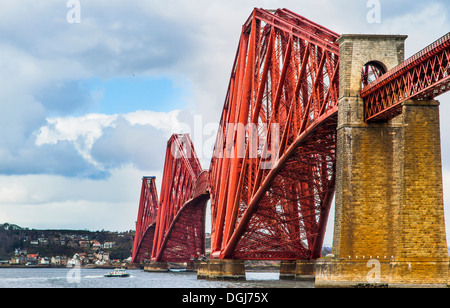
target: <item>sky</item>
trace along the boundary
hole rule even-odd
[[[447,1],[363,0],[288,0],[284,1],[222,0],[141,0],[0,0],[0,200],[0,223],[7,222],[34,229],[77,229],[123,231],[135,228],[142,176],[157,176],[157,187],[160,187],[166,144],[171,134],[191,131],[203,168],[208,170],[215,128],[219,122],[242,25],[255,7],[270,9],[287,8],[340,34],[407,34],[406,57],[410,56],[450,31],[449,8]],[[443,168],[447,225],[450,225],[450,138],[446,133],[450,127],[450,93],[439,97],[441,108]],[[330,216],[325,244],[331,244],[334,214]],[[379,4],[379,20],[368,19],[374,3]]]

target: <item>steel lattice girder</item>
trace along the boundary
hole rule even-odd
[[[133,262],[140,262],[146,259],[151,259],[151,252],[153,245],[154,234],[158,208],[158,199],[155,181],[155,177],[144,177],[142,180],[141,194],[139,204],[138,217],[137,217],[132,259]]]
[[[209,199],[209,194],[205,193],[197,196],[185,203],[173,220],[167,232],[167,235],[162,246],[161,253],[157,258],[158,261],[179,262],[187,262],[195,259],[196,260],[205,255],[205,226],[206,204]]]
[[[243,28],[224,106],[210,170],[212,225],[212,258],[268,259],[304,259],[317,258],[320,254],[329,209],[334,192],[335,146],[336,139],[339,63],[337,39],[339,35],[285,9],[270,12],[260,9],[255,9]]]
[[[430,100],[450,90],[450,33],[444,36],[382,76],[361,90],[360,94],[364,101],[366,121],[386,121],[402,113],[402,108],[401,103],[409,99]]]
[[[161,261],[169,242],[169,239],[176,239],[171,233],[177,230],[182,229],[176,224],[190,221],[193,225],[198,224],[199,216],[198,211],[191,212],[189,208],[189,200],[193,198],[193,194],[196,189],[195,185],[202,172],[202,169],[190,137],[186,134],[182,135],[174,134],[169,140],[167,145],[165,162],[159,204],[159,209],[157,217],[153,248],[152,251],[152,260],[157,261]],[[197,255],[198,249],[197,241],[204,242],[204,233],[201,237],[196,238],[190,237],[193,242],[186,241],[183,243],[185,251],[192,251],[192,255]],[[182,212],[189,216],[185,219],[179,219]],[[179,261],[168,258],[167,261]],[[189,215],[195,213],[195,218]],[[204,207],[207,207],[205,202]]]

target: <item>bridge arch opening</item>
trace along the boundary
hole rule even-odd
[[[382,62],[378,61],[368,61],[363,67],[361,73],[361,87],[362,89],[374,81],[382,75],[386,73],[388,71],[387,68]]]

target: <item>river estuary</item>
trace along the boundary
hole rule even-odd
[[[294,281],[283,281],[279,280],[279,273],[271,272],[246,272],[246,281],[240,282],[213,281],[201,280],[197,280],[196,272],[177,272],[155,273],[144,272],[143,270],[127,270],[131,275],[125,278],[108,278],[103,275],[112,270],[104,269],[62,268],[14,268],[8,269],[2,268],[0,271],[0,288],[314,288],[313,284],[304,282]]]

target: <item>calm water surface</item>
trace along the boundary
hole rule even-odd
[[[247,280],[243,282],[230,282],[198,280],[195,272],[177,272],[155,273],[144,272],[143,270],[127,270],[132,276],[125,278],[109,278],[102,276],[112,270],[104,269],[87,269],[53,268],[49,269],[41,268],[14,268],[12,269],[0,269],[0,288],[312,288],[313,284],[304,282],[292,281],[279,281],[279,273],[248,272],[246,275]]]

